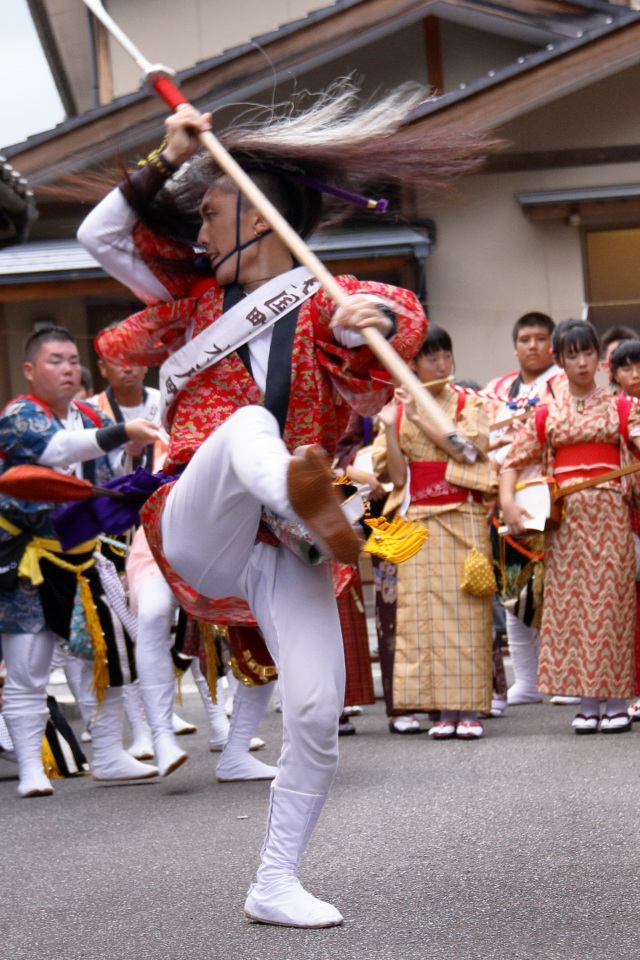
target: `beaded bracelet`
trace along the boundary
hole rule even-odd
[[[157,154],[151,155],[147,161],[156,167],[162,175],[169,178],[176,172],[177,168],[169,162],[163,152]]]
[[[141,167],[152,165],[167,179],[172,176],[172,174],[176,172],[178,168],[167,159],[164,150],[166,143],[166,137],[162,142],[159,147],[154,150],[143,160],[138,161],[138,166]]]

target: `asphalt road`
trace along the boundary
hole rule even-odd
[[[570,730],[574,708],[544,704],[510,709],[507,718],[486,721],[486,738],[479,742],[432,742],[425,736],[391,736],[380,700],[356,720],[358,735],[341,740],[341,763],[334,787],[302,866],[301,879],[316,895],[334,902],[346,918],[343,928],[304,931],[253,924],[243,918],[243,897],[256,867],[264,830],[268,783],[217,784],[214,779],[215,755],[208,753],[203,709],[196,694],[188,694],[181,714],[200,723],[199,733],[184,740],[191,756],[187,764],[167,779],[131,785],[97,785],[90,777],[56,782],[55,797],[25,800],[16,797],[15,767],[0,761],[0,812],[3,842],[0,857],[0,957],[5,960],[363,960],[620,960],[637,951],[639,848],[638,762],[640,754],[640,723],[630,735],[577,737]],[[269,743],[261,755],[269,763],[277,760],[281,717],[269,710],[260,731]]]

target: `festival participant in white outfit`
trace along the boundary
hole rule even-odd
[[[177,736],[186,732],[195,732],[195,726],[187,724],[174,710],[175,680],[170,650],[173,642],[171,630],[178,613],[177,601],[151,554],[144,533],[141,529],[136,536],[134,552],[126,561],[127,579],[133,609],[137,616],[137,633],[135,652],[138,681],[123,687],[125,712],[134,736],[129,752],[139,759],[155,758],[161,775],[166,777],[184,763],[188,756],[177,740]],[[108,383],[107,388],[92,399],[95,404],[116,422],[125,423],[140,416],[160,426],[160,391],[143,385],[148,367],[125,362],[121,363],[100,359],[97,366]],[[247,701],[241,709],[246,726],[250,725],[247,749],[242,724],[232,723],[234,735],[217,770],[219,780],[258,779],[267,780],[275,778],[276,769],[249,756],[253,735],[264,713],[271,691],[253,688],[244,688],[237,702],[237,712],[241,707],[241,701]],[[206,681],[193,663],[194,678],[207,713],[211,740],[225,747],[229,738],[229,725],[222,708],[212,702]],[[124,470],[140,466],[150,470],[160,470],[168,449],[163,441],[158,440],[153,444],[127,445]]]
[[[54,648],[60,637],[68,641],[83,616],[88,616],[86,593],[82,595],[76,580],[76,569],[94,596],[93,601],[107,645],[110,684],[93,723],[93,774],[96,779],[139,779],[157,775],[157,770],[130,757],[122,748],[122,684],[127,680],[128,663],[117,656],[120,630],[102,597],[103,588],[99,562],[93,556],[95,541],[64,554],[49,519],[52,503],[28,502],[4,494],[0,498],[0,541],[3,551],[16,548],[14,583],[4,583],[0,592],[0,623],[7,674],[4,690],[4,716],[19,764],[19,796],[30,797],[54,793],[42,766],[41,745],[47,717],[46,694]],[[76,343],[63,327],[50,327],[33,334],[26,342],[24,372],[31,393],[11,401],[0,414],[0,468],[3,472],[13,465],[39,464],[66,473],[82,474],[93,482],[102,482],[114,474],[106,454],[111,451],[120,460],[120,446],[129,440],[149,442],[156,436],[157,427],[142,418],[123,426],[110,424],[106,418],[74,399],[80,382],[80,364]],[[96,701],[89,688],[94,675],[91,664],[83,661],[77,690],[83,712],[95,711]]]
[[[516,411],[508,404],[528,399],[533,405],[541,398],[551,398],[555,379],[563,374],[561,368],[554,362],[551,350],[551,338],[555,324],[545,313],[531,312],[520,317],[515,323],[512,334],[515,354],[520,368],[491,381],[485,390],[497,395],[501,400],[485,402],[491,421],[497,423],[509,419]],[[540,640],[538,627],[524,621],[528,618],[517,617],[511,609],[505,609],[505,618],[510,657],[514,674],[514,682],[507,692],[507,703],[513,705],[541,702],[542,698],[537,689],[537,670]],[[542,551],[542,537],[531,537],[511,547],[507,547],[507,573],[514,576]],[[514,424],[491,432],[491,455],[498,468],[504,461],[520,424]],[[534,475],[537,468],[531,468],[530,475]],[[535,613],[539,621],[539,609]]]
[[[139,621],[136,645],[136,663],[140,680],[140,691],[151,726],[155,758],[162,776],[168,776],[188,759],[178,742],[174,730],[172,715],[175,687],[173,663],[170,651],[172,643],[171,627],[178,610],[178,601],[152,555],[143,528],[136,531],[126,566],[131,606]],[[261,762],[249,754],[257,727],[265,712],[271,693],[271,686],[261,687],[240,685],[236,695],[230,725],[222,703],[212,703],[207,680],[200,671],[196,657],[191,660],[191,670],[206,711],[209,724],[209,744],[212,751],[223,750],[215,775],[220,782],[243,780],[273,780],[276,774],[275,767]]]
[[[144,386],[144,379],[148,369],[144,366],[110,363],[99,358],[98,367],[101,375],[107,382],[107,387],[90,400],[117,423],[125,423],[137,417],[143,417],[160,426],[160,393],[157,389]],[[139,759],[149,759],[153,757],[151,733],[146,716],[138,682],[127,686],[124,691],[124,703],[125,713],[131,729],[133,741],[127,752]],[[128,472],[138,465],[153,470],[155,450],[166,448],[158,439],[155,444],[141,445],[135,448],[130,447],[125,455],[124,468]],[[124,567],[123,562],[112,557],[121,572]],[[187,725],[187,732],[196,732],[194,725]],[[140,676],[140,664],[137,659],[137,669]],[[176,716],[176,720],[182,725],[182,719]],[[144,633],[144,624],[140,625]]]
[[[263,217],[206,155],[192,160],[200,146],[196,131],[210,129],[210,118],[183,104],[167,122],[166,149],[103,201],[82,225],[79,237],[110,273],[156,304],[98,338],[97,351],[107,358],[162,363],[171,443],[165,468],[175,479],[155,493],[143,510],[145,528],[158,563],[188,612],[224,623],[258,622],[278,670],[283,716],[283,746],[271,797],[266,839],[256,880],[245,902],[245,915],[260,922],[301,927],[333,926],[343,921],[338,909],[306,892],[297,878],[298,866],[323,807],[336,770],[339,718],[344,701],[344,659],[330,567],[325,563],[309,564],[276,537],[292,538],[291,522],[302,520],[326,555],[349,565],[357,561],[361,542],[342,512],[327,468],[352,406],[366,416],[375,413],[392,393],[363,339],[361,328],[375,326],[407,360],[416,350],[426,331],[423,311],[413,294],[382,284],[338,278],[350,298],[338,310],[304,268],[295,268],[290,252]],[[406,92],[350,120],[351,92],[335,92],[306,116],[264,128],[229,131],[224,142],[295,229],[305,237],[323,218],[323,189],[339,190],[376,178],[424,182],[467,164],[478,144],[415,141],[410,149],[400,149],[389,135],[410,104]],[[214,336],[222,315],[234,323],[229,352]],[[169,239],[168,199],[187,243]],[[199,274],[194,262],[195,233],[205,261]],[[158,196],[157,192],[184,162],[190,162]],[[250,331],[238,340],[237,323]],[[268,317],[279,317],[276,325],[263,327]],[[191,228],[198,209],[202,226]],[[327,462],[314,444],[328,451]]]

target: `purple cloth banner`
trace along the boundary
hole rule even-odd
[[[140,523],[139,511],[148,498],[162,485],[176,479],[176,474],[168,476],[161,472],[153,475],[139,466],[135,472],[108,481],[103,487],[122,493],[124,498],[115,498],[98,495],[57,508],[50,516],[63,550],[69,550],[83,542],[95,538],[100,534],[117,535],[125,532],[132,526]]]

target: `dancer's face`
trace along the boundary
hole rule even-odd
[[[620,387],[631,396],[636,397],[640,397],[640,363],[628,361],[618,367],[615,373],[615,378]]]
[[[591,391],[595,385],[595,375],[599,362],[598,352],[592,347],[577,349],[570,354],[564,354],[559,361],[567,376],[570,386],[582,390]]]
[[[534,325],[521,328],[517,334],[515,344],[515,353],[522,373],[535,377],[547,369],[553,362],[551,351],[551,334],[544,325]]]
[[[67,341],[50,341],[44,343],[32,361],[25,362],[23,368],[24,375],[29,385],[32,394],[47,404],[55,414],[64,418],[69,404],[79,389],[81,377],[80,359],[75,344]]]
[[[443,380],[451,376],[453,369],[453,356],[450,350],[439,350],[429,354],[421,354],[411,362],[411,366],[419,379],[422,383]],[[433,395],[438,395],[444,388],[444,383],[429,389]]]
[[[251,280],[250,269],[256,258],[258,244],[252,244],[240,253],[232,251],[256,237],[256,211],[252,208],[244,209],[242,203],[238,205],[238,195],[236,189],[229,192],[214,185],[205,194],[200,209],[202,224],[198,237],[198,243],[204,248],[213,268],[216,272],[216,279],[220,285],[225,286],[237,280],[241,283]]]
[[[142,385],[148,368],[144,366],[138,366],[127,363],[119,363],[98,359],[98,367],[103,377],[106,379],[116,395],[116,399],[121,391],[131,391],[137,388],[142,392]]]

